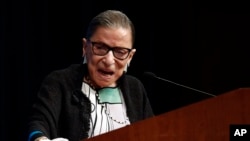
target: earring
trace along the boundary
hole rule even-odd
[[[83,64],[87,64],[87,58],[85,54],[83,61]]]
[[[127,63],[124,69],[124,70],[126,73],[129,66],[129,63]]]

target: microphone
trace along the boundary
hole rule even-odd
[[[144,75],[149,77],[154,78],[165,81],[166,82],[167,82],[180,86],[194,91],[199,92],[203,94],[210,95],[208,96],[216,97],[216,95],[209,93],[196,89],[190,87],[180,84],[174,82],[157,76],[153,73],[151,72],[144,72]]]

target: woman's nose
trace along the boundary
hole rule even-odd
[[[105,59],[104,63],[105,61],[105,64],[110,65],[114,64],[115,60],[115,58],[112,51],[110,50],[105,56],[104,60]]]

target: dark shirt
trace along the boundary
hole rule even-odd
[[[33,139],[40,136],[44,135],[51,139],[61,137],[69,139],[69,141],[79,141],[83,139],[88,138],[88,132],[90,127],[89,123],[91,116],[91,104],[89,99],[82,93],[81,89],[84,76],[88,73],[86,65],[79,64],[75,64],[65,69],[55,71],[49,74],[44,80],[38,93],[36,101],[32,108],[32,114],[29,121],[29,134],[33,131],[41,131],[41,133],[34,135]],[[127,114],[131,124],[138,121],[154,116],[153,112],[144,87],[141,82],[136,78],[130,75],[124,73],[118,81],[118,86],[121,90],[126,104]]]

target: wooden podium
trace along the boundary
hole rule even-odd
[[[250,88],[240,88],[233,91],[223,94],[218,95],[217,97],[209,98],[169,112],[141,121],[134,123],[130,125],[86,140],[81,141],[229,141],[230,133],[230,124],[250,124]]]

